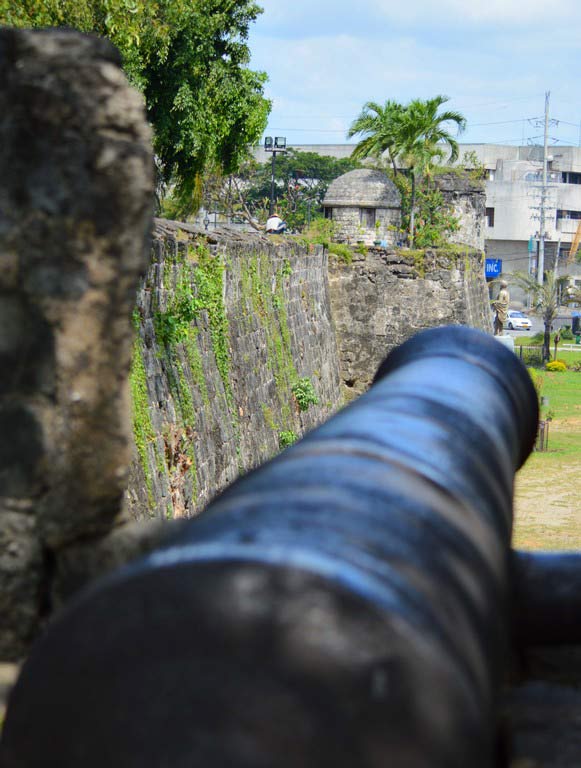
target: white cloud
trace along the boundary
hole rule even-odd
[[[437,4],[423,0],[408,3],[367,0],[357,7],[342,0],[321,0],[316,4],[298,0],[290,7],[266,0],[265,14],[252,33],[253,66],[269,72],[269,96],[275,100],[269,130],[285,130],[289,141],[320,142],[344,142],[346,129],[365,101],[392,98],[404,102],[415,97],[427,98],[441,92],[451,97],[450,106],[465,113],[470,123],[504,123],[498,127],[477,125],[465,134],[467,141],[517,141],[534,133],[526,118],[542,114],[545,90],[552,90],[551,115],[577,125],[581,116],[581,90],[577,76],[580,63],[578,17],[565,15],[571,0],[555,0],[550,10],[555,22],[549,31],[548,25],[530,21],[548,9],[538,0],[529,0],[526,6],[519,0],[495,1],[474,9],[459,0],[442,0]],[[575,127],[559,126],[560,135],[572,141]],[[404,15],[422,14],[421,23],[403,23]],[[522,14],[527,21],[510,22]]]
[[[355,35],[365,31],[367,36],[375,38],[390,30],[384,26],[391,24],[421,29],[431,26],[435,29],[452,29],[462,26],[493,26],[501,24],[512,23],[519,26],[512,30],[517,38],[521,30],[530,28],[541,22],[554,22],[555,27],[581,29],[581,23],[577,0],[553,0],[550,4],[545,0],[437,0],[359,0],[358,4],[350,0],[296,0],[291,3],[283,3],[279,0],[260,0],[265,12],[262,21],[269,34],[284,37],[334,35],[341,30]]]
[[[405,2],[398,0],[364,0],[363,4],[369,12],[380,12],[385,18],[404,23],[419,22],[423,25],[430,24],[456,26],[460,24],[495,24],[513,22],[527,27],[543,19],[547,20],[551,17],[564,21],[568,17],[574,24],[578,6],[576,0],[555,0],[548,5],[547,0],[473,0],[469,3],[464,0],[424,0],[409,0]]]

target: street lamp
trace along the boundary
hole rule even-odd
[[[269,213],[270,217],[274,212],[274,195],[275,173],[275,159],[277,153],[286,153],[286,137],[273,137],[265,137],[264,144],[264,148],[266,152],[272,152],[271,183]]]

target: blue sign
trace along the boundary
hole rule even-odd
[[[491,279],[499,276],[502,272],[502,259],[497,259],[485,258],[485,277]]]

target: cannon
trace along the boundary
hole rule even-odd
[[[380,768],[489,768],[496,764],[498,700],[514,628],[510,617],[516,571],[535,569],[528,560],[521,566],[510,550],[514,474],[531,452],[537,432],[538,401],[527,371],[511,352],[482,332],[456,326],[424,331],[392,352],[381,365],[369,391],[271,461],[236,481],[198,517],[183,524],[168,545],[101,581],[76,598],[48,628],[29,656],[10,701],[0,749],[1,768],[103,768]]]

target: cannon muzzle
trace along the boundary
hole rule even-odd
[[[537,428],[537,398],[528,373],[515,356],[490,336],[460,326],[424,331],[393,352],[382,365],[370,390],[298,443],[231,486],[197,518],[182,526],[171,544],[108,578],[77,599],[49,628],[27,662],[9,705],[1,754],[3,768],[57,765],[61,768],[182,768],[488,768],[494,765],[497,699],[509,642],[510,546],[514,474],[532,450]]]

